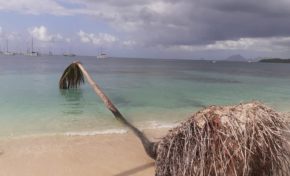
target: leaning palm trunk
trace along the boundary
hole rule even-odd
[[[222,176],[226,175],[233,176],[250,176],[289,175],[290,166],[289,161],[290,154],[289,147],[285,134],[288,129],[287,124],[283,115],[258,102],[254,102],[230,106],[210,106],[194,114],[188,119],[172,130],[157,143],[150,142],[143,133],[127,121],[95,82],[84,68],[79,62],[74,62],[65,71],[60,81],[60,88],[64,89],[73,88],[77,88],[83,82],[85,77],[94,90],[101,98],[107,107],[114,115],[118,120],[127,126],[138,136],[142,143],[147,154],[152,158],[156,160],[155,164],[156,176]]]
[[[79,87],[83,82],[84,84],[84,76],[95,92],[101,99],[104,103],[107,108],[112,112],[116,119],[117,119],[131,130],[132,130],[135,135],[140,139],[146,152],[152,159],[156,159],[156,148],[157,144],[153,142],[150,141],[143,133],[124,118],[124,117],[116,107],[92,78],[90,75],[79,61],[77,61],[70,64],[64,72],[59,82],[59,85],[60,89],[64,89],[75,88]]]

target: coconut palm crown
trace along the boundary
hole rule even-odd
[[[80,85],[84,83],[84,77],[82,72],[79,66],[78,65],[79,62],[77,61],[78,62],[74,62],[67,67],[61,77],[59,83],[59,88],[61,89],[65,89],[76,88],[80,87]]]

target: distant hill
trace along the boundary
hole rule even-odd
[[[237,55],[233,55],[229,57],[226,59],[224,60],[228,61],[232,61],[243,62],[247,62],[248,60],[242,56],[238,54]]]
[[[276,58],[272,58],[268,59],[262,59],[258,62],[272,63],[290,63],[290,59],[286,59]]]

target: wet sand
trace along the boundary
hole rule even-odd
[[[0,140],[0,175],[7,176],[92,176],[96,176],[100,175],[105,176],[109,175],[118,176],[126,176],[130,175],[139,176],[147,176],[154,175],[154,161],[147,156],[140,142],[131,132],[123,134],[109,134],[89,136],[77,136],[55,135],[22,137],[3,139]],[[167,129],[157,130],[148,130],[144,132],[154,140],[158,140],[158,138],[166,134]]]

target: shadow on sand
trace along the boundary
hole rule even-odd
[[[155,163],[153,161],[152,163],[148,163],[137,167],[123,172],[115,175],[113,176],[127,176],[135,174],[148,168],[153,167],[154,167]]]

